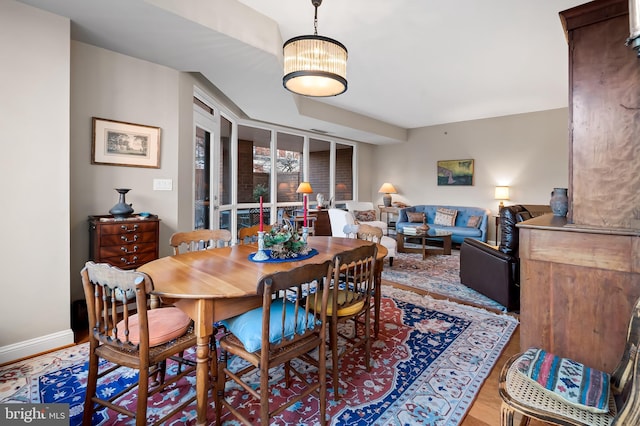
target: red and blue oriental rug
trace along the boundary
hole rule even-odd
[[[517,320],[512,317],[443,300],[437,300],[411,292],[384,286],[383,293],[380,337],[372,344],[372,369],[367,373],[359,351],[341,361],[340,387],[341,400],[333,401],[332,384],[328,377],[328,409],[332,425],[455,425],[460,423],[517,325]],[[0,368],[0,403],[67,403],[70,408],[71,425],[80,425],[86,380],[88,344],[83,344]],[[278,417],[277,425],[310,425],[318,423],[318,400],[311,397],[304,403],[293,406]],[[194,392],[194,378],[176,383],[175,388],[156,397],[149,406],[149,415],[160,417],[164,407]],[[99,384],[99,391],[107,394],[117,392],[123,385],[137,379],[131,370],[112,374]],[[239,409],[251,417],[258,418],[259,405],[248,400],[245,394],[229,385],[227,395]],[[280,368],[270,375],[274,383],[282,383],[272,391],[272,400],[287,399],[298,391],[297,387],[284,388],[283,373]],[[121,425],[124,420],[115,412],[103,410],[94,416],[94,425]],[[195,406],[190,406],[166,424],[173,425],[195,424]],[[227,425],[240,424],[227,413],[224,419]],[[124,395],[130,405],[135,407],[136,395]],[[212,401],[209,417],[211,424],[215,423]],[[313,375],[312,367],[308,367],[307,374]]]

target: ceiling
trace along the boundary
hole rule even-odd
[[[346,93],[332,98],[307,98],[289,93],[282,86],[282,43],[292,37],[313,33],[313,7],[310,0],[19,0],[25,3],[71,19],[71,34],[73,39],[187,72],[201,73],[251,119],[301,129],[319,131],[332,136],[376,144],[386,144],[406,141],[409,129],[439,124],[567,107],[568,73],[567,47],[558,12],[586,2],[582,0],[461,0],[456,1],[416,0],[325,0],[318,10],[318,34],[336,39],[345,45],[349,52],[347,71],[349,86]]]

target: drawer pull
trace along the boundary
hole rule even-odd
[[[137,241],[138,237],[138,235],[135,235],[134,234],[133,239],[129,240],[126,235],[125,237],[124,234],[122,237],[121,235],[121,240],[122,240],[127,243],[133,242]]]
[[[134,256],[131,262],[127,261],[127,259],[123,257],[121,260],[124,264],[129,265],[137,263],[138,259],[138,257],[136,256]]]
[[[134,253],[138,251],[139,247],[137,246],[138,245],[134,246],[132,251],[129,251],[127,247],[123,246],[121,248],[122,251],[126,253]]]
[[[133,228],[131,229],[126,225],[121,225],[121,229],[126,232],[134,232],[138,230],[138,224],[134,224]]]

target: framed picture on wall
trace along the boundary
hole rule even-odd
[[[474,159],[465,159],[463,160],[447,160],[437,161],[437,173],[438,185],[451,186],[466,186],[473,185],[474,169]]]
[[[92,150],[91,164],[98,164],[133,167],[160,168],[160,139],[161,129],[157,127],[139,124],[123,122],[93,117]]]

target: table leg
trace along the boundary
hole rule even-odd
[[[207,415],[207,408],[209,384],[209,374],[210,370],[209,361],[209,348],[210,336],[197,338],[197,348],[196,383],[197,405],[197,425],[203,425],[207,424],[206,413]]]
[[[381,297],[381,289],[382,281],[381,274],[382,272],[384,259],[376,260],[376,267],[374,285],[374,339],[378,337],[380,325],[380,319]]]
[[[426,258],[426,251],[427,239],[424,235],[421,239],[422,243],[422,260],[425,260]]]
[[[217,353],[211,354],[212,358],[210,360],[210,344],[213,332],[214,305],[214,301],[210,299],[181,299],[175,302],[175,305],[187,313],[194,321],[194,332],[197,338],[196,359],[196,381],[197,413],[196,425],[207,425],[207,417],[208,395],[210,387],[210,374],[213,370],[213,366],[217,364]],[[213,394],[215,397],[215,389],[213,389]]]
[[[452,243],[452,241],[451,236],[446,236],[442,238],[443,242],[443,254],[447,255],[451,255]]]

